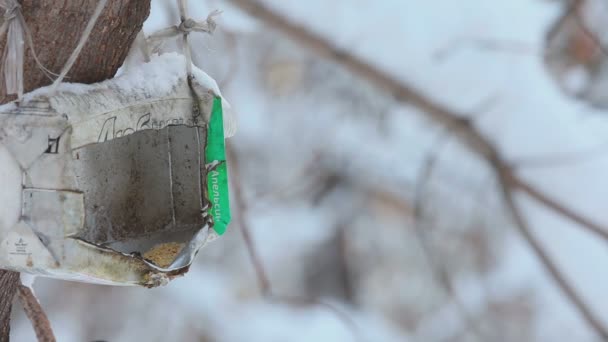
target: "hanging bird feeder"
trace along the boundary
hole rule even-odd
[[[159,55],[114,79],[91,85],[62,84],[51,92],[46,87],[25,95],[21,100],[0,107],[0,174],[2,178],[2,207],[0,211],[0,268],[64,279],[106,284],[157,286],[185,273],[199,250],[208,242],[224,233],[230,220],[227,171],[224,138],[233,133],[231,116],[215,82],[203,72],[195,68],[186,76],[186,57],[175,53]]]

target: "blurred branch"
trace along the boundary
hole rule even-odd
[[[530,44],[525,42],[510,40],[504,40],[488,38],[474,37],[462,37],[450,42],[436,51],[432,57],[438,61],[442,62],[449,58],[459,50],[470,47],[477,48],[483,50],[502,52],[527,55],[536,55],[540,52]]]
[[[448,141],[448,135],[443,132],[438,138],[428,154],[418,175],[415,184],[413,225],[416,236],[429,265],[433,276],[452,300],[458,313],[462,318],[467,330],[474,334],[479,341],[487,341],[488,339],[484,334],[481,329],[464,304],[456,293],[452,280],[448,271],[443,263],[437,259],[436,254],[431,243],[428,238],[426,230],[421,223],[423,220],[423,202],[426,192],[426,186],[431,178],[438,159],[442,149]]]
[[[227,0],[243,10],[282,32],[292,39],[319,54],[341,65],[357,76],[361,77],[392,95],[399,101],[404,102],[419,108],[430,119],[444,126],[460,137],[463,142],[473,150],[481,155],[485,159],[495,159],[495,152],[493,147],[471,127],[469,120],[462,114],[452,112],[434,103],[415,90],[403,84],[398,79],[360,59],[346,50],[334,46],[332,42],[310,31],[304,27],[292,23],[278,14],[256,1],[248,0]]]
[[[533,235],[532,231],[518,207],[514,198],[515,190],[510,181],[510,176],[508,172],[504,172],[500,178],[505,199],[520,232],[527,241],[535,253],[552,277],[557,286],[561,289],[579,311],[591,327],[593,327],[600,337],[604,340],[608,340],[608,333],[602,322],[595,315],[578,294],[573,286],[560,271],[558,267],[552,260],[548,253],[544,249],[540,241]]]
[[[254,267],[262,295],[269,299],[293,305],[315,305],[326,309],[337,317],[347,328],[352,333],[355,340],[361,341],[361,335],[355,322],[345,313],[333,305],[325,302],[316,298],[310,298],[298,296],[289,296],[275,295],[272,291],[271,285],[262,261],[257,252],[255,245],[251,236],[249,227],[245,219],[247,209],[242,190],[238,156],[229,143],[227,147],[228,160],[230,164],[231,181],[234,191],[236,215],[239,227],[245,242],[246,247],[248,251],[250,259]]]
[[[262,295],[272,295],[271,285],[261,260],[258,254],[251,236],[249,227],[245,218],[247,210],[247,206],[245,202],[241,184],[240,182],[241,178],[238,157],[230,144],[228,144],[227,149],[228,159],[231,166],[230,170],[233,189],[236,215],[239,228],[242,235],[248,251],[250,259],[252,263],[256,273]]]
[[[349,260],[349,243],[345,225],[339,224],[336,231],[337,233],[336,240],[338,251],[340,265],[341,275],[341,282],[342,288],[344,292],[344,296],[347,302],[352,302],[355,298],[355,293],[354,288],[352,282],[352,274],[351,266]]]
[[[395,77],[363,60],[346,50],[335,46],[331,41],[315,33],[303,26],[294,24],[275,11],[255,0],[228,0],[233,4],[272,27],[280,31],[298,43],[346,68],[347,70],[392,95],[396,100],[418,108],[420,115],[449,131],[465,146],[484,160],[493,168],[503,187],[504,196],[508,203],[514,204],[512,194],[519,189],[539,202],[548,204],[542,200],[550,197],[541,193],[517,176],[510,163],[503,160],[497,148],[474,125],[465,113],[451,111]],[[559,272],[540,244],[536,241],[514,205],[509,205],[519,230],[556,284],[600,337],[608,341],[608,331],[595,316]],[[576,221],[589,231],[604,237],[605,229],[598,230],[596,225],[589,225],[590,220]],[[573,220],[583,215],[572,216],[573,210],[558,206],[551,209],[560,209],[558,213]]]
[[[39,302],[29,287],[20,284],[17,291],[19,300],[22,305],[27,316],[32,324],[36,335],[39,342],[55,342],[56,340],[52,329],[50,323]]]
[[[260,202],[272,199],[273,200],[285,200],[289,196],[299,195],[299,191],[305,190],[308,191],[321,181],[325,174],[322,171],[318,166],[321,159],[321,154],[317,151],[315,151],[312,158],[307,162],[303,168],[294,172],[295,176],[290,176],[290,179],[272,189],[261,192],[256,192],[254,195],[256,202],[254,206],[258,206]]]
[[[512,161],[512,164],[520,168],[542,168],[570,166],[580,163],[588,162],[605,155],[608,150],[608,141],[604,141],[593,146],[583,149],[577,151],[563,152],[559,154],[519,158]]]

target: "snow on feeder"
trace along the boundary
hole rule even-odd
[[[222,98],[216,83],[202,71],[195,68],[189,81],[184,73],[185,61],[183,56],[172,53],[158,56],[114,79],[91,85],[63,84],[51,95],[46,87],[25,95],[22,101],[0,106],[0,176],[2,180],[0,202],[0,268],[64,279],[106,284],[156,286],[164,284],[174,277],[185,273],[199,249],[225,231],[230,219],[224,138],[233,134],[234,128],[228,105]]]

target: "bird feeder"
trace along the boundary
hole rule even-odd
[[[224,233],[230,220],[227,172],[224,138],[232,132],[228,105],[222,98],[216,83],[202,71],[195,69],[190,80],[184,74],[185,62],[183,57],[174,53],[158,56],[114,79],[91,85],[63,84],[54,94],[43,88],[25,95],[23,99],[0,107],[0,172],[2,193],[0,199],[0,268],[57,278],[104,284],[158,286],[186,272],[198,251],[208,242]]]

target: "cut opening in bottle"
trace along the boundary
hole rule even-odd
[[[79,190],[83,192],[85,217],[83,229],[74,237],[99,246],[143,258],[161,268],[176,268],[187,266],[192,260],[177,257],[187,252],[188,245],[207,224],[206,203],[204,194],[206,176],[205,163],[205,150],[206,132],[204,128],[179,125],[171,125],[161,129],[147,129],[100,143],[87,145],[72,151],[73,167]]]

